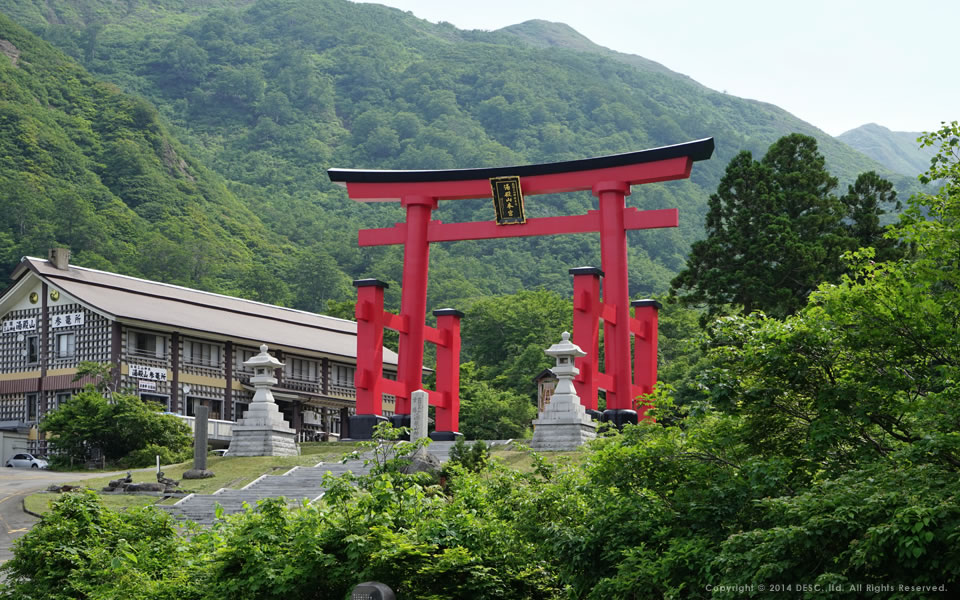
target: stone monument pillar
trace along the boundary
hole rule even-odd
[[[411,408],[410,441],[413,442],[421,438],[428,437],[428,423],[429,397],[427,392],[423,390],[416,390],[411,395]]]
[[[580,372],[574,365],[575,358],[586,356],[585,352],[571,342],[569,332],[563,332],[561,342],[550,347],[545,352],[556,359],[556,366],[551,369],[558,381],[549,403],[534,422],[534,435],[530,445],[535,450],[571,450],[596,437],[596,425],[586,412],[573,385],[573,378]]]
[[[184,472],[183,479],[199,479],[212,477],[216,474],[207,469],[207,455],[209,407],[198,404],[195,408],[194,437],[194,461],[193,468]]]
[[[277,379],[273,377],[274,369],[284,366],[281,362],[267,352],[267,347],[265,343],[260,346],[261,353],[242,363],[253,370],[254,374],[250,381],[255,387],[255,393],[249,408],[232,428],[232,437],[228,456],[289,456],[298,454],[295,438],[295,430],[289,427],[273,398],[270,387],[277,384]]]

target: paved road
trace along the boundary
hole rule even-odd
[[[9,468],[0,468],[0,564],[12,558],[12,545],[14,540],[24,534],[36,523],[38,519],[22,511],[22,502],[24,497],[47,488],[50,484],[58,484],[108,475],[104,473],[62,473],[44,470]]]

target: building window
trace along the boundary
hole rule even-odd
[[[290,378],[295,379],[309,381],[317,381],[318,366],[316,361],[310,360],[293,358],[289,360],[290,370]]]
[[[166,355],[166,339],[162,336],[143,332],[131,331],[128,338],[129,353],[138,356],[158,358],[163,359]]]
[[[250,372],[252,372],[251,368],[244,365],[244,363],[252,358],[258,354],[258,352],[251,350],[244,350],[239,351],[239,362],[238,369]]]
[[[26,422],[32,422],[36,421],[38,417],[39,401],[39,395],[35,393],[26,394]]]
[[[71,358],[75,356],[76,352],[76,332],[70,332],[68,333],[61,333],[56,335],[56,354],[57,358]]]
[[[25,341],[26,345],[26,357],[28,365],[34,365],[39,363],[39,336],[35,335],[27,336]]]
[[[187,397],[187,416],[196,417],[196,407],[201,406],[207,406],[209,409],[208,419],[222,419],[222,411],[223,401],[219,400],[191,397]]]
[[[350,366],[340,365],[336,365],[334,369],[334,385],[349,387],[354,387],[354,376],[355,368]]]
[[[239,420],[239,419],[243,418],[244,414],[249,408],[249,403],[241,402],[235,402],[235,420]]]
[[[150,402],[160,407],[164,411],[169,411],[169,396],[163,395],[144,393],[140,393],[140,399],[145,403]]]
[[[73,393],[71,392],[57,392],[55,397],[56,401],[55,407],[58,408],[62,406],[68,402],[72,399]]]
[[[220,367],[220,345],[191,341],[184,341],[184,362],[189,364],[214,367]]]

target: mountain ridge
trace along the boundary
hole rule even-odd
[[[81,62],[92,74],[154,103],[161,118],[195,158],[225,180],[227,189],[257,215],[273,235],[297,251],[265,262],[274,287],[255,290],[257,299],[323,311],[325,299],[350,299],[349,279],[372,276],[399,283],[403,255],[399,248],[357,249],[356,229],[391,225],[404,217],[398,207],[353,202],[324,176],[326,167],[422,169],[514,165],[599,156],[713,137],[717,140],[716,158],[696,165],[691,180],[639,187],[627,201],[634,207],[681,209],[679,229],[630,234],[631,293],[648,295],[662,290],[685,261],[688,244],[701,236],[706,203],[731,157],[744,148],[759,156],[779,137],[796,130],[817,138],[833,172],[848,183],[861,171],[880,168],[877,163],[776,106],[715,92],[660,65],[645,69],[608,55],[567,26],[534,24],[504,32],[462,31],[448,24],[433,24],[396,9],[341,0],[214,1],[189,5],[173,0],[110,2],[103,0],[0,0],[0,10],[14,10],[39,34]],[[431,302],[454,307],[477,297],[542,286],[569,294],[568,267],[598,262],[600,246],[594,235],[443,244],[431,249]],[[585,213],[596,202],[588,193],[536,198],[527,205],[531,216]],[[448,222],[490,219],[488,202],[443,203],[435,217]],[[584,50],[517,42],[519,33],[534,38],[546,29],[576,39]],[[334,283],[310,293],[305,279],[309,270]],[[388,289],[388,305],[399,302],[398,285]],[[56,23],[43,15],[52,9]]]
[[[868,123],[840,134],[836,138],[867,155],[894,172],[909,176],[916,176],[927,170],[935,153],[933,148],[922,148],[917,140],[923,134],[919,132],[899,132],[875,123]]]
[[[585,36],[568,24],[540,19],[534,19],[496,29],[493,33],[501,33],[509,35],[533,46],[563,48],[600,54],[641,69],[664,74],[696,84],[701,85],[689,76],[672,70],[662,64],[638,55],[616,51],[596,43]]]

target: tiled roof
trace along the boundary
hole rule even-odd
[[[76,299],[116,319],[154,324],[165,329],[210,333],[257,345],[263,343],[346,357],[356,357],[356,323],[348,320],[152,281],[72,265],[65,269],[59,269],[45,259],[25,257],[12,276],[18,280],[28,269]],[[384,363],[397,365],[397,354],[384,347]]]

